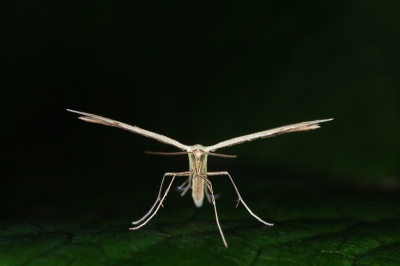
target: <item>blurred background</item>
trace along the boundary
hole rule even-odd
[[[144,154],[144,150],[159,151],[178,151],[174,147],[118,129],[83,122],[65,108],[97,114],[162,134],[188,145],[198,144],[209,145],[231,138],[288,124],[318,119],[334,118],[332,122],[322,123],[320,129],[308,132],[283,135],[275,138],[259,140],[220,150],[217,152],[238,155],[238,159],[210,158],[209,171],[228,170],[239,187],[248,185],[249,189],[241,193],[249,197],[253,189],[270,192],[279,179],[289,187],[301,184],[304,176],[313,180],[307,183],[342,182],[385,184],[398,188],[400,148],[399,101],[400,20],[398,14],[400,3],[393,1],[308,1],[253,1],[224,3],[144,1],[88,1],[77,3],[66,1],[39,1],[5,4],[2,10],[2,35],[1,78],[0,183],[1,217],[46,217],[51,214],[64,215],[69,210],[116,209],[131,214],[142,202],[148,208],[155,199],[163,173],[167,171],[184,171],[188,169],[187,157],[164,157]],[[229,183],[227,178],[218,177],[213,189],[220,192]],[[233,202],[235,194],[230,186],[228,198]],[[188,194],[184,200],[188,206],[193,205]],[[174,191],[175,199],[182,201]]]

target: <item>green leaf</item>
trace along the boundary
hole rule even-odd
[[[0,266],[30,265],[398,265],[400,261],[400,228],[398,198],[392,192],[366,186],[361,187],[350,184],[320,183],[313,181],[318,190],[310,188],[311,180],[302,177],[303,186],[282,186],[287,181],[280,179],[283,183],[276,182],[269,189],[267,198],[265,189],[254,188],[251,194],[246,193],[245,201],[253,211],[267,221],[276,223],[273,227],[264,226],[248,214],[242,206],[235,210],[232,194],[223,192],[225,196],[217,200],[220,221],[229,246],[225,249],[216,225],[212,207],[208,204],[200,209],[181,203],[190,199],[171,195],[165,206],[148,224],[136,231],[128,231],[129,224],[124,222],[137,217],[103,217],[96,223],[61,222],[53,221],[35,223],[11,221],[1,223],[0,232]],[[252,185],[244,183],[238,187],[248,192]],[[79,215],[66,220],[80,220]]]

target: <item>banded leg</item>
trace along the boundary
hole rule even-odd
[[[192,174],[192,172],[180,172],[178,173],[165,173],[162,180],[157,198],[155,202],[149,211],[140,219],[136,221],[133,221],[132,224],[138,224],[140,223],[148,217],[152,212],[157,204],[157,202],[161,202],[161,206],[162,206],[162,202],[160,197],[161,195],[163,184],[166,176],[186,176]],[[132,230],[134,229],[129,229]]]
[[[242,203],[250,214],[262,223],[268,226],[273,226],[273,224],[272,223],[268,223],[263,220],[253,213],[250,209],[245,203],[240,195],[240,194],[233,180],[230,175],[227,171],[222,171],[218,172],[211,172],[203,173],[208,176],[223,175],[227,175],[230,179],[233,185],[238,196],[238,202],[236,206],[237,207],[241,201]]]

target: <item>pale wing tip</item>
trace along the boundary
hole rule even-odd
[[[315,122],[320,123],[330,121],[335,119],[333,118],[331,118],[329,119],[318,120]]]
[[[78,117],[78,119],[88,122],[90,122],[94,120],[89,117],[85,116],[80,116],[82,117]]]
[[[75,113],[82,115],[84,115],[86,117],[91,115],[91,114],[83,112],[73,110],[69,109],[66,109],[67,111]]]
[[[311,130],[320,128],[319,122],[320,123],[325,122],[333,120],[333,118],[329,118],[331,119],[327,119],[317,120],[313,121],[310,125],[306,126],[303,130]],[[294,131],[298,131],[300,130],[296,130]]]
[[[88,122],[92,122],[94,120],[89,118],[91,117],[88,117],[88,114],[83,112],[81,112],[69,109],[65,109],[68,111],[82,115],[84,115],[77,118]]]
[[[66,109],[67,111],[75,113],[81,113],[79,112],[74,110],[68,109]]]

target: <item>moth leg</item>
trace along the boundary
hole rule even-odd
[[[188,184],[189,179],[186,180],[179,186],[178,187],[179,190],[186,189],[184,187],[187,182]]]
[[[162,201],[160,196],[161,196],[162,189],[164,181],[166,176],[186,176],[191,174],[193,172],[182,172],[180,173],[165,173],[162,180],[157,198],[155,202],[149,211],[140,219],[136,221],[133,221],[132,224],[138,224],[140,223],[148,217],[152,212],[156,206],[159,201],[161,206],[162,206]],[[129,230],[135,230],[133,229],[129,228],[131,229]],[[171,181],[170,186],[172,182],[173,181]],[[166,195],[165,193],[165,195],[164,198]],[[157,209],[158,210],[159,206]]]
[[[167,172],[163,177],[161,183],[159,191],[157,198],[155,202],[149,211],[140,219],[136,221],[133,221],[132,224],[137,224],[139,223],[148,217],[151,213],[155,207],[157,203],[160,199],[160,197],[163,185],[166,175],[167,177]]]
[[[228,247],[228,245],[226,241],[222,230],[220,225],[217,212],[216,203],[213,191],[211,182],[206,176],[202,175],[201,176],[205,181],[207,185],[208,191],[209,189],[210,194],[214,209],[215,212],[216,222],[222,238],[224,244],[227,249]]]
[[[236,208],[237,208],[237,207],[242,199],[234,182],[233,183],[233,179],[230,176],[228,172],[224,171],[219,171],[221,172],[208,172],[204,173],[205,175],[210,176],[221,175],[225,175],[229,176],[230,179],[234,187],[238,197]]]
[[[218,172],[211,172],[203,173],[208,176],[223,175],[227,175],[230,179],[238,196],[238,202],[236,206],[237,207],[241,201],[242,203],[250,214],[262,223],[269,226],[273,226],[273,224],[272,223],[268,223],[263,220],[253,213],[250,209],[245,203],[240,195],[240,194],[233,180],[230,175],[227,171],[222,171]]]
[[[212,203],[211,194],[210,190],[208,186],[206,186],[204,190],[205,192],[206,197],[209,203]]]
[[[178,190],[181,191],[182,191],[181,196],[184,196],[189,189],[190,189],[192,184],[190,175],[189,177],[183,184],[178,187]],[[188,185],[184,187],[184,186],[187,182],[188,184]]]

